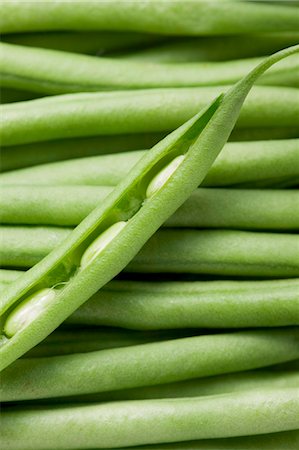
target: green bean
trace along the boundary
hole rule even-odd
[[[188,38],[174,39],[169,42],[155,44],[154,46],[145,49],[125,52],[113,52],[108,56],[112,57],[115,56],[129,60],[165,63],[208,61],[222,61],[242,58],[246,58],[266,55],[292,45],[298,43],[299,37],[298,33],[265,33],[263,34],[256,34],[232,36],[221,36],[194,38]],[[238,43],[236,46],[236,39]]]
[[[206,186],[240,186],[245,185],[249,187],[267,187],[283,180],[299,184],[299,170],[297,162],[299,157],[299,138],[277,141],[265,141],[234,143],[228,143],[213,164],[202,184]],[[0,185],[44,185],[98,185],[115,186],[121,181],[146,152],[135,152],[84,158],[71,161],[58,162],[6,173],[0,175]]]
[[[73,354],[40,358],[28,358],[20,359],[2,372],[0,396],[2,401],[12,401],[69,396],[160,384],[239,371],[268,366],[277,363],[290,361],[299,357],[299,328],[291,328],[248,331],[202,336],[198,336],[120,348],[95,351],[88,353]]]
[[[70,402],[78,403],[87,402],[102,402],[113,401],[136,400],[171,398],[182,398],[221,394],[260,389],[278,389],[294,387],[298,387],[299,383],[299,372],[278,370],[273,372],[269,369],[248,371],[197,379],[165,384],[105,392],[96,394],[90,394],[71,397],[54,399],[53,401]],[[48,403],[52,400],[48,399],[43,401]]]
[[[150,148],[165,136],[165,133],[147,133],[143,134],[138,134],[88,137],[82,138],[64,139],[40,143],[27,144],[10,147],[1,147],[1,153],[2,157],[1,164],[1,172],[21,168],[28,166],[33,166],[46,163],[61,161],[73,158],[77,158],[135,150],[142,148]]]
[[[18,45],[23,45],[33,47],[38,47],[78,53],[82,53],[98,55],[104,54],[108,51],[135,49],[165,40],[163,37],[147,34],[137,33],[111,32],[96,32],[88,31],[84,32],[64,31],[58,31],[54,32],[39,32],[11,34],[2,35],[2,41]],[[283,48],[295,44],[296,44],[292,33],[280,36],[273,37],[274,41],[277,40],[284,43]],[[275,45],[273,51],[282,49]]]
[[[258,450],[297,450],[299,441],[299,430],[293,430],[291,431],[279,432],[255,435],[256,436],[247,436],[227,438],[207,439],[192,441],[187,441],[178,443],[146,445],[139,446],[118,448],[118,450]]]
[[[172,281],[155,283],[132,281],[114,281],[109,284],[76,311],[67,319],[68,323],[78,324],[114,326],[142,330],[155,329],[194,328],[224,328],[299,325],[298,295],[299,289],[298,279],[288,280],[254,281],[232,281],[176,282]]]
[[[149,89],[145,90],[92,93],[79,93],[48,97],[40,99],[1,106],[2,123],[1,132],[2,145],[7,146],[35,142],[39,142],[63,138],[104,135],[139,133],[164,132],[176,128],[195,114],[216,96],[227,90],[227,86],[218,87],[179,88]],[[240,128],[261,127],[299,127],[299,90],[294,88],[279,87],[257,86],[253,90],[246,101],[237,124]]]
[[[177,64],[168,65],[147,63],[96,57],[52,50],[21,46],[4,43],[0,43],[1,59],[1,82],[2,86],[25,89],[46,94],[62,94],[76,92],[85,92],[108,90],[177,87],[208,86],[233,84],[263,60],[263,57],[231,61]],[[258,80],[258,84],[289,86],[298,87],[299,56],[295,54],[266,73]]]
[[[130,273],[175,273],[206,274],[237,277],[274,278],[286,278],[299,277],[299,236],[295,234],[288,234],[227,230],[178,230],[164,229],[155,234],[128,265],[124,270]],[[11,267],[31,267],[57,247],[72,234],[69,228],[49,227],[24,227],[1,226],[0,231],[0,258],[2,266]]]
[[[163,0],[159,2],[152,0],[142,3],[113,0],[102,2],[89,2],[77,1],[75,8],[73,1],[37,2],[32,3],[20,1],[6,2],[1,5],[0,33],[58,30],[123,30],[175,35],[196,35],[245,34],[257,32],[298,31],[299,12],[296,8],[246,2],[230,1],[213,3],[208,0],[204,1],[183,1],[171,2]]]
[[[285,279],[287,280],[255,281],[178,281],[149,282],[127,281],[112,281],[77,310],[67,320],[68,324],[95,326],[101,325],[141,330],[176,329],[181,328],[214,328],[261,327],[293,325],[299,325],[298,306],[298,279]],[[0,270],[0,278],[4,287],[23,273],[16,271]]]
[[[42,261],[22,276],[10,287],[2,293],[2,307],[1,312],[3,324],[1,358],[1,368],[3,369],[42,340],[56,328],[75,310],[123,269],[136,254],[144,244],[176,209],[187,199],[203,179],[231,133],[243,103],[255,80],[273,64],[299,51],[299,45],[271,56],[251,72],[224,95],[219,97],[185,124],[154,147],[106,199],[71,233],[69,237]],[[179,157],[180,163],[178,167],[172,165]],[[162,172],[165,180],[158,185]],[[296,272],[296,266],[286,272]]]
[[[82,405],[77,407],[63,406],[59,408],[43,407],[36,409],[10,409],[2,413],[2,432],[3,450],[22,450],[24,441],[28,449],[53,450],[75,449],[98,448],[112,448],[148,444],[173,442],[224,437],[244,436],[298,429],[299,401],[299,388],[287,388],[278,390],[252,391],[185,399],[167,399]]]
[[[165,224],[167,227],[208,228],[255,229],[278,230],[299,230],[299,190],[252,190],[230,189],[206,189],[202,188],[195,191]],[[28,186],[19,186],[5,185],[1,187],[0,210],[1,222],[9,224],[22,224],[72,226],[76,225],[82,220],[111,192],[113,188],[102,186]]]

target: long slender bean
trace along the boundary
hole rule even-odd
[[[116,51],[133,49],[135,50],[145,46],[165,40],[165,38],[151,34],[116,32],[109,32],[105,31],[100,32],[94,31],[77,32],[71,31],[57,31],[53,32],[41,32],[25,33],[7,34],[2,35],[2,41],[13,44],[32,47],[38,47],[70,52],[102,55],[109,51]],[[282,36],[275,35],[265,39],[270,41],[269,44],[270,48],[277,51],[285,47],[296,44],[296,33],[287,33],[284,37],[284,32]]]
[[[255,368],[264,367],[277,363],[290,361],[299,357],[299,328],[269,329],[265,331],[247,331],[185,338],[114,349],[95,351],[89,353],[64,355],[45,358],[26,358],[18,360],[12,365],[4,370],[1,375],[1,400],[10,401],[69,396],[167,383],[177,381],[247,370]]]
[[[3,146],[34,142],[39,142],[63,138],[103,135],[161,132],[172,130],[180,125],[194,115],[200,109],[204,107],[218,95],[227,90],[228,86],[215,87],[147,89],[147,90],[109,92],[95,93],[79,93],[55,96],[24,102],[2,105],[0,109],[2,117],[1,136]],[[299,90],[294,88],[258,86],[253,89],[244,105],[237,123],[237,127],[284,127],[299,127]]]
[[[27,450],[39,448],[41,450],[72,449],[99,448],[111,448],[163,442],[189,441],[193,439],[244,436],[298,429],[299,401],[299,388],[243,392],[212,396],[183,399],[170,399],[107,403],[96,405],[84,405],[77,407],[64,406],[59,408],[43,407],[36,409],[11,409],[2,414],[3,439],[3,450],[23,449],[23,443],[28,441]]]
[[[1,69],[0,73],[2,86],[25,89],[46,94],[62,94],[76,92],[85,92],[108,90],[178,87],[207,86],[233,84],[244,76],[264,59],[263,57],[221,62],[214,62],[175,64],[168,65],[147,63],[96,57],[52,50],[21,46],[4,43],[0,43],[1,61]],[[299,87],[298,75],[299,69],[299,56],[295,54],[266,73],[258,80],[258,84]]]
[[[299,190],[252,190],[230,189],[206,189],[202,188],[196,190],[189,198],[164,225],[168,227],[210,228],[253,229],[280,230],[299,230]],[[50,225],[71,226],[76,225],[88,215],[111,191],[112,187],[98,186],[17,186],[5,185],[1,187],[0,208],[1,223],[16,224]]]
[[[41,1],[32,3],[19,1],[1,3],[1,10],[0,33],[8,33],[30,31],[65,30],[125,30],[175,35],[195,35],[244,34],[257,32],[298,31],[299,12],[297,8],[286,7],[253,2],[224,1],[215,3],[208,0],[190,1],[180,0],[174,3],[164,0],[157,2],[153,0],[142,3],[119,0],[110,0],[103,2],[95,2],[77,1],[75,9],[72,1],[64,1],[60,0],[54,2]]]
[[[180,328],[214,328],[261,327],[295,325],[299,325],[298,305],[299,279],[287,279],[285,280],[249,281],[196,281],[186,282],[163,281],[165,282],[112,281],[77,310],[67,320],[68,324],[95,326],[101,325],[143,330],[175,329]],[[16,271],[0,270],[0,278],[3,288],[23,273]]]
[[[219,61],[253,57],[266,55],[292,45],[298,44],[299,38],[298,33],[266,33],[262,34],[250,34],[250,36],[222,36],[194,38],[188,38],[174,39],[165,43],[159,43],[145,49],[127,52],[112,52],[109,56],[115,56],[129,60],[167,63],[180,62]],[[236,39],[238,43],[236,46]]]
[[[288,234],[225,230],[176,230],[166,229],[160,231],[153,236],[125,269],[129,273],[185,273],[266,278],[283,277],[288,278],[299,277],[299,236],[294,234]],[[52,227],[24,227],[1,226],[0,231],[0,258],[2,266],[11,267],[30,267],[37,263],[50,252],[56,248],[71,235],[71,230],[66,228]]]
[[[256,450],[257,448],[260,450],[297,450],[299,442],[299,430],[292,430],[283,432],[269,433],[260,435],[226,438],[208,439],[167,444],[142,445],[142,446],[127,447],[118,448],[118,450]]]
[[[70,235],[64,242],[47,257],[17,280],[12,286],[2,293],[2,304],[1,313],[4,324],[2,331],[1,368],[3,369],[42,340],[100,288],[118,274],[136,254],[144,244],[176,209],[189,197],[203,179],[227,140],[239,115],[241,107],[253,84],[270,66],[299,51],[299,45],[270,56],[224,95],[219,97],[185,124],[154,147],[116,188]],[[286,272],[296,272],[296,266]]]
[[[246,185],[250,187],[265,187],[270,186],[282,180],[291,183],[298,184],[299,178],[299,170],[297,162],[299,157],[299,138],[277,141],[265,141],[234,143],[227,143],[221,153],[213,164],[203,182],[202,186],[239,186]],[[120,154],[83,158],[76,160],[51,163],[21,170],[8,172],[0,175],[0,185],[36,185],[92,185],[115,186],[122,180],[146,152],[134,151]],[[20,151],[26,151],[25,147],[20,146]],[[37,150],[33,147],[32,151]]]

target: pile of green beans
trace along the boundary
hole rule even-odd
[[[41,0],[26,2],[17,0],[0,4],[0,115],[0,299],[0,358],[1,450],[134,450],[297,450],[299,446],[299,62],[299,1],[227,0],[109,0],[105,1]]]

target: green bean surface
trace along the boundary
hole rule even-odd
[[[271,187],[277,183],[283,182],[295,185],[299,183],[299,170],[297,162],[299,158],[299,139],[277,140],[234,143],[227,143],[221,153],[213,164],[201,185],[209,187],[217,186],[256,187]],[[146,152],[135,151],[120,154],[83,158],[76,160],[52,163],[0,174],[0,185],[62,185],[92,185],[115,186],[122,180]],[[7,151],[14,151],[13,147],[7,147]],[[20,145],[20,152],[27,150]]]
[[[77,310],[67,320],[68,324],[95,326],[101,325],[141,330],[150,330],[188,328],[214,328],[259,327],[294,325],[299,325],[298,302],[299,283],[298,279],[288,279],[284,280],[250,281],[178,281],[149,282],[143,281],[112,281]],[[0,281],[2,289],[22,275],[21,271],[0,270]]]
[[[175,230],[168,229],[160,231],[154,235],[124,270],[131,273],[185,273],[268,278],[282,277],[289,278],[299,276],[299,236],[295,234],[289,234],[225,230]],[[71,234],[71,230],[66,228],[51,227],[1,226],[0,231],[0,257],[2,266],[11,267],[30,267],[37,263],[66,240]]]
[[[1,373],[1,401],[10,401],[69,396],[160,384],[189,379],[252,369],[289,361],[299,357],[299,328],[286,328],[251,331],[246,331],[184,338],[127,347],[110,349],[83,353],[41,358],[21,358]]]
[[[295,190],[265,190],[217,189],[206,189],[202,188],[195,191],[189,198],[164,225],[173,228],[225,228],[238,229],[299,230],[299,192]],[[5,185],[1,187],[0,208],[1,223],[17,224],[73,226],[79,224],[114,188],[102,186],[37,186],[21,185],[17,186]]]
[[[298,31],[299,12],[297,8],[278,6],[269,4],[233,1],[212,2],[208,0],[202,0],[190,1],[180,0],[176,2],[150,0],[144,3],[130,2],[123,0],[108,0],[104,2],[89,2],[77,1],[75,7],[72,1],[60,1],[51,2],[42,0],[34,3],[20,1],[6,2],[1,5],[0,33],[10,33],[28,31],[71,30],[123,30],[175,35],[197,35],[244,34],[257,32]]]
[[[227,90],[228,86],[216,87],[149,89],[145,90],[108,92],[96,93],[78,93],[55,96],[24,102],[2,105],[0,109],[2,117],[1,135],[2,145],[6,146],[74,137],[139,133],[163,132],[175,129],[203,108],[218,95]],[[245,103],[237,123],[237,127],[299,127],[299,90],[294,88],[258,86],[253,89]]]
[[[222,62],[211,62],[164,65],[113,59],[103,57],[99,58],[90,56],[39,48],[19,46],[0,42],[1,62],[1,69],[0,73],[2,86],[25,89],[46,94],[62,94],[76,92],[86,92],[106,90],[137,89],[152,88],[206,86],[233,84],[244,76],[264,59],[264,57]],[[273,68],[259,79],[258,83],[277,86],[299,86],[298,74],[299,70],[299,55],[294,55]]]
[[[216,98],[211,104],[158,144],[135,166],[130,173],[103,202],[71,233],[69,237],[43,260],[17,280],[9,288],[2,292],[1,314],[3,318],[1,357],[1,370],[6,367],[41,341],[63,322],[68,316],[87,300],[100,288],[117,275],[137,253],[144,244],[192,193],[204,178],[216,158],[225,144],[238,118],[242,106],[255,81],[274,64],[289,56],[298,53],[299,46],[295,46],[275,54],[268,58],[230,89],[227,93]],[[293,265],[287,273],[296,271]]]
[[[28,450],[37,448],[41,450],[72,449],[98,448],[110,448],[164,442],[188,441],[194,439],[241,436],[292,430],[298,428],[299,402],[299,388],[243,392],[212,396],[183,399],[174,399],[152,400],[86,405],[75,407],[64,406],[59,408],[43,407],[36,409],[10,409],[2,414],[3,438],[3,450],[23,449],[23,442],[28,442]]]

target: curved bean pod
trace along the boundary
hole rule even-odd
[[[1,375],[0,397],[2,401],[12,401],[69,396],[160,384],[189,379],[233,372],[268,366],[277,363],[290,361],[299,357],[299,328],[269,329],[265,331],[246,331],[186,338],[115,349],[95,351],[89,353],[64,355],[45,358],[27,358],[21,359],[5,369]]]
[[[132,262],[125,267],[125,272],[136,273],[176,273],[207,274],[264,278],[290,278],[299,276],[299,236],[295,234],[288,234],[226,230],[176,230],[166,229],[161,230],[152,237],[135,257]],[[71,230],[66,228],[52,227],[17,227],[1,226],[0,231],[0,256],[2,265],[8,267],[32,267],[69,237]]]
[[[2,145],[6,146],[65,138],[101,135],[108,135],[138,133],[164,132],[175,129],[203,108],[218,95],[227,90],[227,86],[215,87],[150,89],[145,90],[92,93],[80,93],[48,97],[31,101],[2,105],[0,109],[2,118],[1,133]],[[258,86],[253,89],[245,103],[237,123],[237,127],[299,127],[299,90],[294,88]]]
[[[20,1],[6,2],[1,5],[0,33],[6,33],[30,31],[67,30],[123,30],[166,34],[187,35],[242,34],[258,32],[298,31],[299,10],[295,8],[247,2],[227,1],[216,4],[207,0],[205,1],[188,2],[181,0],[174,3],[165,0],[158,3],[154,0],[141,3],[113,0],[102,2],[77,2],[75,9],[72,1],[65,1],[59,0],[54,3],[41,1],[34,4]]]
[[[226,85],[235,83],[261,62],[264,58],[255,58],[221,62],[210,62],[186,64],[181,63],[168,65],[120,60],[103,57],[99,58],[90,56],[39,48],[19,46],[12,44],[0,43],[1,61],[1,69],[0,73],[2,86],[22,89],[47,94],[62,94],[75,92],[132,89]],[[258,84],[298,87],[299,55],[295,55],[275,66],[258,80]]]
[[[112,403],[74,407],[65,406],[60,408],[42,407],[37,410],[23,409],[12,409],[2,413],[3,450],[23,449],[23,442],[27,443],[28,450],[39,448],[41,450],[74,449],[74,442],[77,449],[94,448],[112,448],[164,442],[188,441],[194,439],[206,439],[223,437],[244,436],[298,429],[299,401],[299,388],[289,388],[289,389],[241,392],[201,398],[153,400]]]
[[[203,179],[215,159],[227,140],[238,117],[242,104],[255,81],[270,67],[284,58],[298,52],[299,45],[269,57],[224,95],[219,97],[208,107],[153,148],[107,198],[102,205],[97,208],[71,233],[69,238],[46,258],[22,276],[2,294],[2,303],[1,314],[5,323],[2,331],[1,368],[3,369],[42,340],[93,294],[121,271],[136,254],[144,244],[176,209],[184,202]],[[160,184],[162,172],[164,179]]]
[[[182,206],[163,225],[168,227],[195,228],[229,228],[234,229],[299,230],[299,190],[252,190],[230,189],[206,189],[202,188],[196,190]],[[82,220],[111,192],[113,188],[102,186],[15,186],[5,185],[1,187],[0,210],[1,222],[5,224],[22,224],[45,225],[72,226],[76,225]]]
[[[299,157],[299,139],[286,139],[288,140],[227,143],[209,170],[201,185],[210,187],[219,186],[238,186],[247,185],[253,187],[266,187],[281,180],[291,181],[295,184],[299,182],[299,170],[297,162]],[[124,178],[133,167],[146,153],[144,150],[119,154],[82,158],[76,160],[53,163],[0,174],[0,185],[36,185],[94,185],[115,186]],[[20,152],[27,151],[25,147],[20,146]],[[7,147],[8,151],[15,149]],[[31,151],[37,151],[34,147]]]

